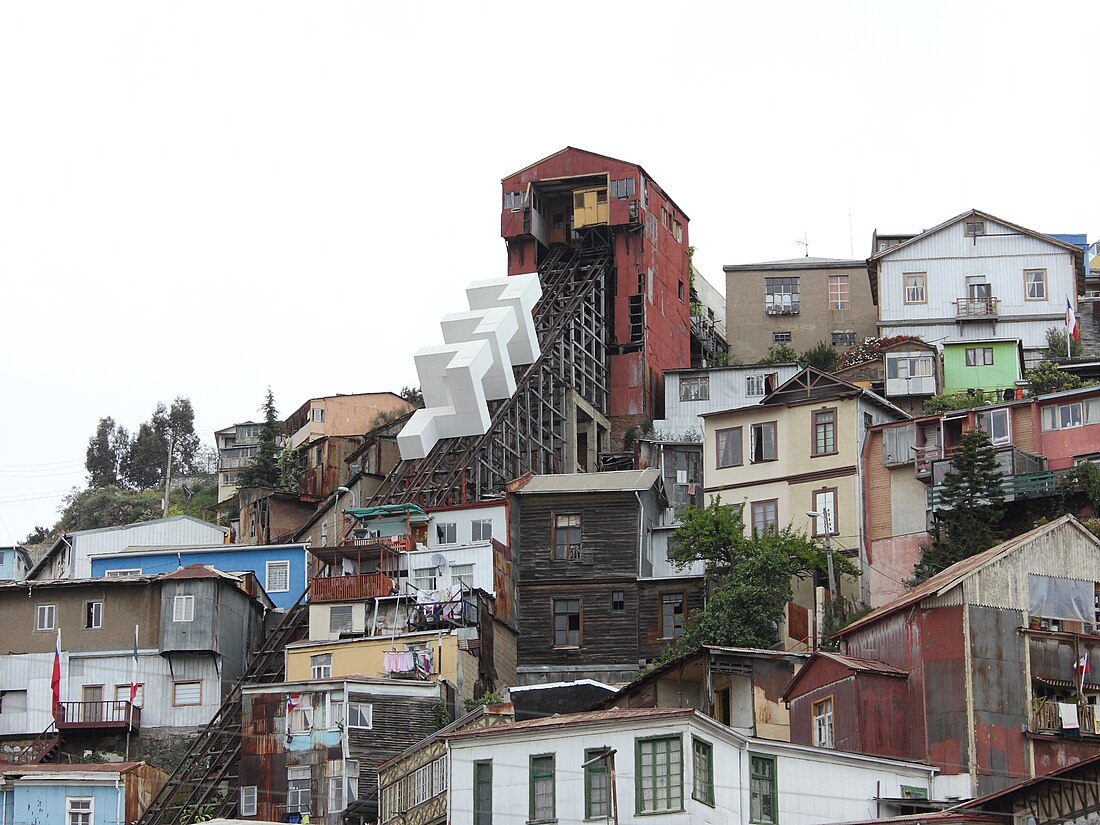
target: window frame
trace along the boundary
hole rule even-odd
[[[985,431],[992,445],[997,446],[1004,446],[1012,443],[1012,418],[1009,408],[1003,407],[985,410],[980,409],[976,411],[975,419],[978,429]],[[993,422],[995,417],[1003,417],[1004,425],[1004,436],[995,436]],[[989,422],[989,430],[982,426],[983,420]]]
[[[185,623],[194,621],[194,612],[195,598],[194,594],[176,593],[173,598],[173,608],[172,619],[173,623]]]
[[[268,593],[290,592],[290,560],[270,560],[265,562],[265,591]],[[278,570],[281,568],[285,570],[285,586],[278,588],[272,587],[272,576],[273,570]]]
[[[744,462],[743,437],[743,426],[715,429],[716,469],[722,469],[743,466]],[[736,444],[736,459],[723,464],[723,438],[725,438],[727,447]]]
[[[793,342],[793,333],[790,331],[773,331],[772,336],[773,344],[789,344]]]
[[[171,695],[172,707],[194,707],[202,705],[202,701],[203,685],[202,680],[174,680],[172,683]],[[191,702],[179,702],[177,694],[179,687],[184,685],[197,685],[198,688],[197,701]]]
[[[749,463],[753,464],[777,461],[779,456],[778,441],[778,420],[771,420],[752,424],[750,428],[750,450]],[[760,458],[755,458],[758,444],[767,443],[762,438],[763,433],[769,429],[773,435],[772,440],[773,453],[770,457],[764,456],[762,448]],[[762,436],[756,436],[759,430]]]
[[[491,541],[493,537],[493,519],[475,519],[471,521],[471,541]],[[488,536],[485,535],[486,525],[488,530]]]
[[[811,458],[838,455],[837,435],[838,431],[838,407],[824,407],[811,412]],[[818,434],[819,427],[831,424],[831,432],[832,450],[820,449]],[[819,416],[829,416],[831,420],[825,421],[819,421]]]
[[[612,749],[608,745],[595,748],[586,748],[584,752],[585,765],[584,770],[584,819],[607,819],[611,816],[612,808],[608,758]],[[604,800],[595,800],[594,780],[598,777],[603,777],[603,790]],[[593,812],[593,801],[599,801],[604,812]]]
[[[660,622],[660,640],[673,640],[682,636],[684,629],[684,621],[686,614],[686,594],[681,591],[660,593],[658,605]],[[666,611],[671,608],[672,612],[667,617],[671,622],[672,635],[666,633]],[[669,600],[678,598],[679,611],[674,610],[676,603]],[[676,620],[679,616],[679,624],[677,627]]]
[[[829,306],[830,310],[837,311],[849,310],[851,305],[850,296],[850,276],[846,274],[829,275],[827,285]]]
[[[778,825],[780,819],[778,806],[777,759],[774,755],[761,754],[749,751],[749,822],[764,825]],[[766,782],[769,793],[770,809],[769,816],[755,815],[756,811],[763,808],[762,804],[754,806],[754,801],[762,796],[757,782]],[[756,762],[767,763],[770,767],[770,775],[764,776],[756,770]]]
[[[473,799],[473,825],[492,825],[493,817],[493,759],[475,760],[472,765],[473,771],[472,793]],[[487,795],[482,796],[482,788],[487,788]],[[482,806],[481,802],[487,802],[487,806]]]
[[[66,796],[65,825],[92,825],[95,821],[95,802],[94,797],[80,796]],[[83,806],[86,802],[87,807],[74,808],[74,802]]]
[[[239,814],[242,816],[253,816],[257,815],[258,801],[258,786],[254,785],[248,786],[241,786],[239,797]]]
[[[1024,295],[1025,301],[1039,302],[1049,300],[1049,294],[1046,268],[1025,268],[1023,271],[1024,285]],[[1042,296],[1032,297],[1031,290],[1032,283],[1029,280],[1029,275],[1040,272],[1041,276],[1041,280],[1036,283],[1041,283],[1042,291]]]
[[[839,536],[838,491],[838,487],[824,487],[812,492],[812,512],[821,513],[823,508],[822,497],[831,496],[831,508],[823,507],[830,512],[829,536]],[[821,529],[822,518],[813,518],[812,537],[823,537],[827,534]]]
[[[902,272],[903,288],[903,304],[908,305],[928,304],[927,279],[927,271],[921,271],[917,272]],[[910,297],[918,294],[917,290],[919,290],[919,297]],[[914,279],[911,283],[910,279]]]
[[[43,603],[41,604],[36,604],[35,617],[35,632],[49,632],[56,631],[57,627],[57,603]],[[43,624],[43,610],[49,618],[48,624]]]
[[[332,667],[333,655],[331,651],[315,654],[310,655],[311,680],[315,680],[331,678],[332,674]],[[315,661],[325,659],[326,656],[328,661]]]
[[[583,602],[580,597],[570,598],[551,598],[551,627],[552,647],[556,649],[578,649],[583,647],[584,637]],[[575,643],[569,640],[570,634],[574,632],[567,625],[563,632],[565,633],[564,641],[559,642],[559,632],[557,618],[559,616],[577,616],[577,638]],[[570,611],[558,611],[558,605],[576,603],[576,612]]]
[[[457,531],[457,522],[437,522],[435,525],[436,544],[439,546],[449,546],[458,544]]]
[[[610,602],[609,613],[621,613],[625,612],[626,606],[625,590],[610,590]]]
[[[286,813],[301,813],[312,810],[312,765],[303,765],[301,766],[287,766]],[[304,787],[293,787],[291,783],[298,783],[305,782]],[[297,776],[291,776],[292,772],[296,772]]]
[[[127,683],[114,685],[114,702],[129,702],[130,688],[130,683]],[[144,699],[144,683],[136,683],[136,692],[133,706],[139,708],[143,707]]]
[[[355,701],[348,701],[345,703],[346,725],[349,729],[361,729],[368,730],[373,729],[373,704],[369,702]],[[353,716],[357,716],[357,721],[353,722]]]
[[[710,401],[710,396],[709,392],[710,386],[709,374],[699,376],[684,376],[679,379],[678,393],[680,402]]]
[[[752,502],[750,503],[751,529],[754,535],[761,535],[770,528],[777,532],[779,523],[778,514],[778,498],[772,498]],[[765,523],[763,527],[758,529],[757,524],[757,508],[771,505],[775,522],[768,524],[765,511]]]
[[[338,604],[329,606],[329,635],[354,632],[354,605],[349,605]],[[340,627],[335,627],[334,617],[337,611],[340,611],[340,615],[347,614],[347,619],[346,623],[341,623]]]
[[[994,366],[994,347],[969,347],[964,349],[964,366],[969,367]],[[980,353],[981,361],[979,362],[978,357]]]
[[[581,513],[561,513],[553,512],[551,516],[551,531],[550,552],[552,561],[581,561],[583,554],[583,519]],[[571,536],[571,532],[567,534],[565,543],[559,545],[559,530],[571,531],[576,530],[576,544],[567,540]],[[563,519],[571,520],[576,518],[576,524],[558,524]]]
[[[692,734],[692,799],[700,802],[710,807],[715,807],[713,743]],[[703,755],[705,759],[705,781],[700,788],[700,767],[696,759],[697,755]]]
[[[644,815],[681,812],[685,810],[683,740],[682,734],[674,734],[635,738],[635,813],[640,816]],[[643,766],[642,751],[645,746],[659,742],[675,743],[679,755],[678,764],[679,770],[674,775],[670,759],[665,763],[665,805],[657,806],[650,809],[645,808],[645,784],[648,779],[653,782],[653,797],[656,806],[657,781],[657,762],[656,753],[651,754],[651,772],[648,778]],[[679,791],[679,807],[671,807],[672,792],[677,787]],[[672,753],[671,748],[666,751],[666,756]]]
[[[535,823],[552,822],[556,821],[556,760],[554,752],[529,755],[529,810],[528,823]],[[549,816],[541,815],[548,811],[538,809],[538,782],[549,780],[550,793]],[[536,768],[536,762],[544,762],[549,761],[549,770]]]
[[[831,346],[839,348],[844,347],[854,347],[856,344],[856,334],[854,330],[833,330],[831,333]]]
[[[830,694],[811,703],[811,733],[813,746],[830,749],[835,748],[835,710],[834,694]]]

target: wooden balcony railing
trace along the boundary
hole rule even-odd
[[[1030,730],[1034,733],[1059,734],[1064,733],[1058,703],[1053,701],[1039,699],[1033,705],[1030,723]],[[1097,712],[1097,707],[1092,705],[1077,705],[1079,728],[1079,733],[1085,735],[1100,735],[1100,716]]]
[[[136,706],[132,707],[132,717],[130,701],[117,701],[107,700],[86,702],[80,701],[61,702],[57,709],[55,721],[58,730],[89,729],[114,729],[127,728],[131,723],[135,731],[140,727],[141,708]]]
[[[961,297],[956,300],[957,314],[957,319],[971,319],[994,318],[998,315],[998,299],[994,297],[977,297],[971,298]]]
[[[390,595],[393,585],[391,578],[381,574],[366,574],[362,575],[321,577],[312,579],[310,596],[311,602],[355,601]]]

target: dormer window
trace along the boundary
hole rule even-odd
[[[984,221],[967,221],[965,224],[965,233],[966,237],[974,237],[986,234],[985,223]]]

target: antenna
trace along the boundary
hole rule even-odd
[[[793,243],[800,245],[804,247],[805,257],[809,258],[809,251],[808,236],[804,231],[804,236],[802,240],[797,240]]]

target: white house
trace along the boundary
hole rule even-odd
[[[881,336],[916,335],[931,343],[994,338],[1019,338],[1022,342],[1030,361],[1044,345],[1048,328],[1064,329],[1067,299],[1075,311],[1078,294],[1084,293],[1084,256],[1080,247],[973,209],[892,246],[885,244],[867,260],[872,296],[878,308],[878,328]]]
[[[900,811],[887,800],[933,795],[934,768],[924,765],[746,737],[690,708],[638,708],[607,710],[544,718],[448,735],[450,755],[448,821],[457,825],[529,822],[581,823],[590,820],[638,821],[649,814],[662,814],[660,821],[672,825],[719,823],[806,825],[887,817]]]

